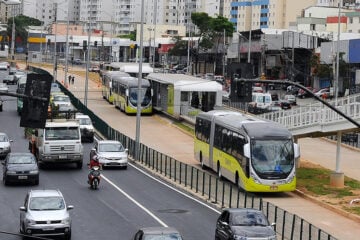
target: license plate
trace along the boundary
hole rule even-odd
[[[278,188],[278,186],[270,186],[270,190],[277,190]]]
[[[21,180],[25,179],[28,179],[28,176],[18,176],[18,179],[23,179]]]
[[[59,155],[59,159],[66,159],[67,157],[67,155]]]
[[[52,227],[44,227],[43,230],[46,231],[52,231],[56,228]]]

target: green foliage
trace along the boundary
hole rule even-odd
[[[360,187],[360,182],[346,177],[344,182],[345,188],[334,188],[329,185],[330,181],[330,176],[332,172],[330,170],[321,168],[298,168],[297,171],[297,187],[300,189],[306,189],[307,192],[311,192],[314,196],[329,195],[333,196],[336,198],[340,198],[346,196],[352,196],[354,195],[352,191]]]
[[[27,41],[28,34],[27,29],[27,27],[30,26],[41,26],[42,22],[40,20],[26,16],[22,15],[18,15],[20,16],[17,16],[13,19],[9,19],[7,29],[7,34],[9,38],[10,39],[11,39],[12,33],[12,28],[13,20],[15,23],[15,37],[18,38],[22,39],[23,46]]]
[[[187,55],[187,51],[188,45],[187,41],[180,40],[175,43],[174,47],[169,50],[169,55],[176,56],[183,56]]]
[[[117,36],[117,37],[125,39],[129,39],[133,41],[136,41],[136,32],[134,31],[132,32],[128,33],[130,34],[121,35]]]

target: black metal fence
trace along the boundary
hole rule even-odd
[[[245,192],[226,180],[221,179],[203,170],[176,160],[143,144],[139,143],[139,154],[135,156],[136,144],[135,140],[123,134],[110,126],[90,110],[66,88],[62,87],[62,90],[70,97],[73,104],[77,109],[91,118],[97,131],[106,139],[119,140],[125,147],[129,149],[129,157],[134,159],[134,162],[141,165],[166,179],[175,183],[187,191],[194,193],[198,197],[215,205],[220,208],[226,207],[247,208],[254,208],[262,210],[268,218],[270,222],[276,223],[275,229],[278,234],[278,239],[290,239],[309,240],[313,239],[324,240],[336,240],[334,237],[303,219],[278,207],[271,203],[267,202],[253,194]],[[138,159],[133,158],[138,155]]]

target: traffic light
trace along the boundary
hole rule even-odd
[[[94,46],[97,47],[97,41],[94,41]]]
[[[87,41],[85,40],[83,40],[83,50],[86,51],[87,49]]]
[[[23,99],[23,108],[21,114],[20,125],[21,127],[40,128],[44,128],[47,116],[50,94],[51,85],[53,78],[50,74],[41,74],[31,73],[27,75],[25,90],[24,94],[29,97]],[[43,98],[41,99],[35,99],[37,98]]]
[[[48,39],[47,42],[47,43],[49,47],[51,43],[51,39]]]
[[[134,46],[135,51],[138,47],[138,45],[136,43]]]

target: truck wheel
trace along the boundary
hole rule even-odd
[[[77,169],[81,169],[83,164],[83,162],[81,161],[77,162],[76,165]]]

